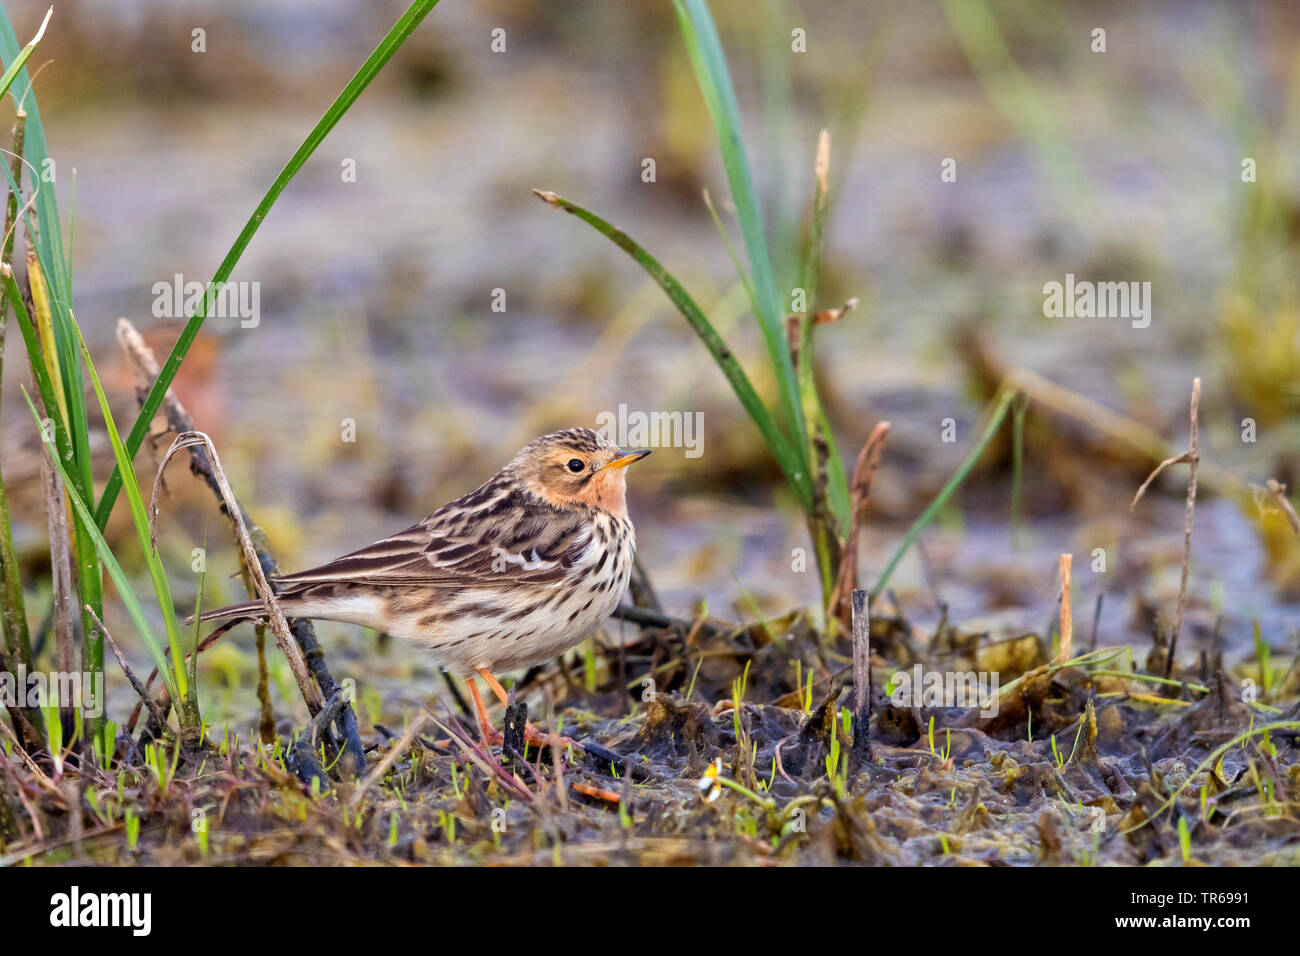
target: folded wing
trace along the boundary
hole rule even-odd
[[[574,567],[590,555],[592,526],[557,510],[498,507],[479,514],[480,509],[456,509],[453,504],[416,525],[315,568],[275,579],[283,587],[339,582],[378,586],[425,585],[468,586],[534,584],[544,586],[562,582]]]

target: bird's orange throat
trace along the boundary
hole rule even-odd
[[[619,518],[626,518],[627,514],[625,472],[621,469],[607,469],[596,473],[587,485],[575,498],[595,508],[606,511]]]
[[[580,491],[572,495],[556,495],[543,487],[533,486],[549,503],[562,508],[571,508],[577,505],[582,505],[609,513],[618,518],[627,518],[626,489],[626,478],[623,469],[608,469],[596,472]]]

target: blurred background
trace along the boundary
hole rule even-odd
[[[716,144],[669,2],[448,0],[437,7],[295,179],[252,242],[233,278],[259,284],[260,323],[209,319],[177,382],[200,427],[213,433],[235,490],[288,570],[308,566],[403,527],[486,479],[531,437],[618,410],[703,412],[703,456],[665,447],[632,472],[630,498],[643,561],[669,610],[744,619],[817,601],[815,575],[792,571],[792,549],[808,547],[802,518],[725,381],[661,291],[609,240],[533,198],[532,187],[556,190],[630,232],[686,284],[768,395],[759,334],[700,192],[707,187],[737,239]],[[863,539],[862,574],[869,584],[975,440],[980,412],[1004,369],[1027,368],[1184,447],[1191,378],[1202,377],[1201,455],[1245,484],[1297,480],[1300,301],[1296,281],[1300,17],[1292,3],[859,3],[714,0],[783,288],[791,288],[819,129],[832,133],[831,203],[819,307],[860,299],[857,309],[818,332],[819,370],[841,447],[850,462],[878,419],[893,422]],[[31,65],[49,143],[73,261],[76,313],[101,368],[114,364],[116,318],[126,315],[165,350],[182,322],[153,317],[156,282],[207,281],[280,168],[405,5],[387,1],[61,2]],[[1131,516],[1127,503],[1154,462],[1119,448],[1080,418],[1030,407],[1020,522],[1012,523],[1010,440],[1000,440],[892,580],[900,602],[921,628],[942,617],[996,636],[1042,629],[1055,613],[1057,552],[1074,551],[1079,614],[1104,590],[1103,641],[1149,638],[1155,617],[1172,615],[1182,547],[1186,469],[1173,468]],[[1300,573],[1289,531],[1243,494],[1222,494],[1207,478],[1196,515],[1186,645],[1248,650],[1254,620],[1277,648],[1290,647]],[[45,535],[34,440],[16,387],[28,377],[20,341],[11,335],[0,438],[20,541],[38,559]],[[229,536],[208,495],[174,466],[162,540],[182,570],[211,523],[208,605],[241,597]],[[1043,285],[1077,279],[1152,283],[1152,323],[1043,316]],[[322,625],[327,652],[360,678],[421,678],[408,699],[430,690],[420,655],[342,626]],[[203,658],[237,693],[246,679],[245,635]],[[21,40],[33,33],[47,4],[8,1]],[[135,417],[129,374],[110,375],[121,420]],[[956,182],[940,179],[946,158],[955,159]]]

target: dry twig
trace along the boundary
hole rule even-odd
[[[135,377],[138,400],[143,401],[159,372],[159,365],[152,351],[129,321],[121,317],[117,327],[117,338]],[[302,618],[292,620],[291,633],[306,660],[320,692],[327,698],[332,697],[339,691],[339,685],[330,672],[310,621]],[[344,758],[339,765],[358,776],[365,767],[365,755],[360,740],[356,716],[350,702],[341,712],[337,726],[343,741]],[[235,523],[235,514],[240,515],[256,542],[256,561],[267,579],[278,573],[278,564],[266,546],[262,531],[241,507],[227,515]],[[197,431],[191,417],[170,388],[164,395],[163,408],[170,430],[180,433]],[[224,512],[227,506],[202,445],[189,447],[191,471],[205,482],[217,497]],[[249,588],[250,597],[257,597],[256,588]]]
[[[1189,448],[1185,453],[1163,460],[1141,485],[1130,506],[1131,510],[1152,482],[1165,468],[1184,461],[1190,465],[1190,472],[1186,502],[1184,549],[1181,570],[1179,593],[1164,674],[1167,679],[1171,673],[1179,634],[1184,613],[1190,560],[1191,536],[1194,517],[1199,463],[1199,404],[1201,389],[1201,381],[1198,376],[1193,382],[1189,413],[1190,425]]]
[[[106,641],[132,687],[148,709],[160,728],[167,727],[166,718],[158,704],[152,697],[129,666],[124,656],[109,631],[88,603],[84,608]]]
[[[289,629],[288,622],[264,573],[240,509],[235,499],[211,439],[204,432],[188,431],[178,435],[160,462],[152,490],[149,513],[151,542],[156,536],[156,524],[161,477],[169,461],[180,450],[194,446],[203,446],[223,503],[234,524],[236,535],[259,597],[263,602],[276,642],[287,661],[310,713],[314,716],[321,711],[322,703],[319,692],[313,683],[302,654]]]

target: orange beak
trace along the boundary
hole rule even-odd
[[[613,459],[604,465],[596,470],[601,471],[608,469],[621,469],[643,458],[651,453],[651,449],[639,449],[628,451],[621,451]]]

